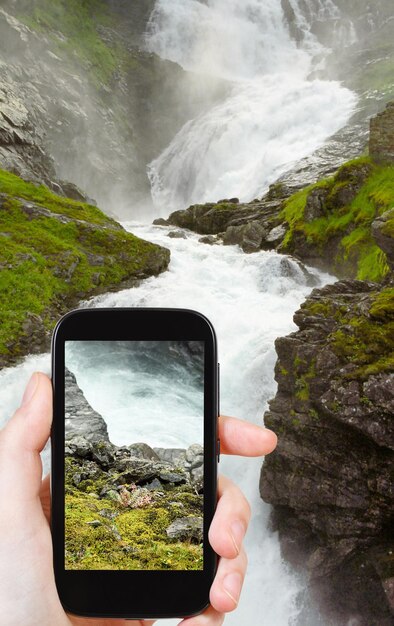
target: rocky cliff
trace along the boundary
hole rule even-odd
[[[142,50],[142,37],[152,6],[149,0],[132,5],[101,0],[84,3],[74,0],[37,0],[33,3],[22,0],[8,0],[0,10],[0,166],[29,180],[43,182],[60,194],[63,189],[62,180],[71,181],[100,203],[104,209],[114,211],[115,204],[119,215],[126,206],[129,216],[130,207],[145,200],[150,191],[145,165],[160,153],[183,124],[222,94],[227,85],[212,80],[188,81],[181,67]]]
[[[383,626],[392,624],[394,605],[394,570],[392,528],[394,517],[393,477],[394,473],[394,359],[394,288],[361,281],[343,281],[313,292],[294,317],[300,330],[275,342],[278,358],[275,370],[278,390],[265,417],[265,423],[279,434],[278,450],[264,462],[260,485],[262,498],[274,505],[274,525],[280,532],[284,556],[295,565],[308,571],[311,586],[326,612],[343,624],[353,617],[352,625]]]
[[[362,219],[358,217],[342,242],[353,241],[358,260],[356,265],[343,264],[343,272],[350,274],[355,266],[359,272],[370,262],[377,282],[362,280],[344,280],[313,292],[293,318],[299,330],[275,342],[278,358],[275,369],[278,390],[265,417],[265,423],[279,434],[278,448],[265,462],[261,472],[260,491],[263,499],[274,505],[273,525],[279,531],[284,556],[309,577],[309,585],[323,610],[335,623],[362,626],[390,626],[394,618],[394,546],[392,534],[394,519],[393,477],[394,473],[394,236],[392,203],[394,199],[392,182],[370,187],[371,163],[361,161],[353,175],[353,185],[322,186],[308,192],[302,217],[292,234],[290,213],[287,220],[290,227],[281,247],[287,246],[305,258],[306,251],[316,250],[316,235],[325,248],[330,221],[324,212],[329,204],[335,209],[342,194],[342,203],[369,214],[367,238],[359,230]],[[310,211],[323,211],[320,219],[315,215],[321,231],[310,229],[305,220],[311,199]],[[333,236],[329,247],[335,264],[339,241]],[[371,200],[385,206],[385,212],[370,211]],[[336,218],[349,224],[347,211],[341,209]],[[379,270],[379,255],[384,253],[385,272]],[[392,165],[377,168],[392,175]],[[296,201],[293,197],[291,201],[296,216]]]

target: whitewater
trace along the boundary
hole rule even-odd
[[[237,197],[242,201],[249,201],[262,195],[273,182],[296,162],[321,147],[326,139],[346,123],[356,103],[355,95],[337,82],[309,78],[312,71],[324,64],[324,56],[327,52],[314,38],[296,0],[291,2],[303,42],[299,46],[290,36],[280,0],[247,0],[241,3],[236,0],[158,0],[150,20],[146,36],[146,46],[163,58],[176,62],[189,72],[191,82],[198,75],[207,75],[228,83],[227,97],[183,126],[169,145],[148,167],[156,213],[166,217],[169,210],[181,209],[194,203]],[[331,1],[318,14],[320,18],[338,17],[338,10]],[[310,12],[316,12],[314,0],[310,0]]]

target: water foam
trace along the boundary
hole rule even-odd
[[[158,212],[164,216],[171,210],[183,208],[193,203],[218,200],[224,197],[238,196],[244,202],[261,195],[274,180],[294,163],[320,147],[326,139],[345,124],[355,106],[355,95],[335,81],[307,80],[316,56],[322,55],[322,47],[308,30],[305,18],[299,14],[298,24],[305,34],[305,47],[298,47],[287,29],[280,0],[250,0],[240,3],[235,0],[208,0],[205,4],[194,0],[158,0],[151,18],[146,37],[147,47],[162,57],[179,63],[184,69],[231,81],[230,93],[222,102],[184,125],[169,145],[148,167],[153,199]]]

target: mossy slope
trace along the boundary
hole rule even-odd
[[[305,259],[316,260],[321,259],[322,263],[341,276],[353,277],[362,280],[379,281],[389,273],[389,267],[386,256],[373,239],[371,228],[372,222],[390,208],[394,201],[394,169],[392,165],[378,166],[367,157],[361,157],[343,165],[332,178],[321,181],[298,192],[285,201],[281,216],[289,228],[281,247],[281,251],[296,254]]]
[[[43,348],[56,319],[81,299],[100,292],[117,288],[128,281],[156,274],[167,268],[170,253],[165,249],[140,239],[124,230],[118,223],[94,206],[57,196],[44,187],[31,184],[10,173],[0,170],[0,291],[2,295],[0,307],[0,366],[10,363],[17,357],[31,351],[36,351]]]
[[[96,466],[90,477],[75,484],[75,477],[81,470],[81,461],[71,457],[66,457],[66,475],[65,517],[66,569],[87,569],[200,570],[203,564],[203,552],[202,543],[189,540],[175,540],[168,537],[166,530],[178,517],[201,516],[203,495],[197,495],[190,484],[176,485],[171,484],[163,485],[158,489],[150,490],[130,483],[124,484],[121,476],[111,471],[102,471]],[[103,489],[108,481],[123,483],[118,490],[113,489],[103,493]]]

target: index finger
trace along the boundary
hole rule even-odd
[[[254,424],[233,417],[223,416],[219,416],[219,432],[221,453],[225,454],[238,455],[250,457],[261,456],[265,455],[271,452],[275,449],[277,442],[277,438],[274,432]]]

